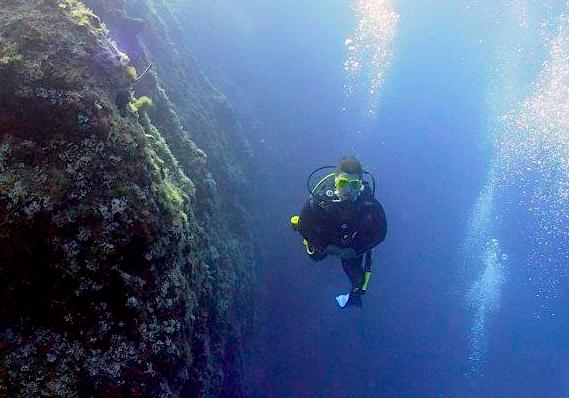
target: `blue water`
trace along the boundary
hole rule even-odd
[[[192,46],[199,61],[207,66],[213,80],[233,100],[268,180],[260,205],[268,218],[266,231],[268,259],[262,271],[264,287],[260,349],[249,365],[248,382],[254,397],[564,397],[569,393],[569,319],[567,265],[569,250],[568,194],[569,116],[567,15],[569,7],[565,1],[425,1],[361,2],[386,7],[398,16],[393,35],[382,36],[391,52],[378,68],[384,78],[373,94],[346,95],[347,72],[342,68],[348,55],[346,40],[354,34],[361,20],[348,0],[283,1],[221,0],[212,3],[194,2],[189,13],[194,17]],[[378,180],[378,197],[385,207],[388,223],[388,239],[376,249],[373,280],[362,311],[340,311],[333,297],[349,288],[338,262],[313,263],[304,253],[298,237],[287,228],[290,215],[298,212],[306,199],[305,178],[312,169],[335,162],[346,153],[358,156]],[[358,76],[358,84],[368,88],[375,68],[367,64],[367,72]]]

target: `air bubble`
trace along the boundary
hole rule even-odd
[[[393,57],[393,43],[399,18],[392,0],[385,0],[374,2],[363,0],[354,0],[353,9],[358,21],[356,28],[351,37],[347,38],[344,43],[348,51],[343,65],[346,76],[345,93],[347,101],[356,96],[354,103],[361,101],[366,104],[366,112],[369,118],[375,117],[380,88],[384,80],[385,71],[389,66]],[[361,95],[364,98],[356,98]]]

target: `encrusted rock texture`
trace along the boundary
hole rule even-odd
[[[181,29],[175,20],[175,3],[156,0],[120,1],[93,0],[87,5],[75,0],[0,0],[0,303],[0,397],[246,397],[242,383],[243,344],[253,335],[255,252],[245,195],[238,188],[253,160],[231,105],[209,82],[187,47],[176,47],[175,29]],[[137,82],[133,66],[140,72],[150,63],[154,65]]]

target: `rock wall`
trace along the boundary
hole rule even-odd
[[[172,40],[175,16],[169,3],[147,0],[133,2],[92,0],[90,9],[77,0],[0,0],[0,254],[0,396],[246,396],[241,381],[243,342],[251,335],[255,309],[250,305],[255,271],[255,250],[246,195],[238,188],[253,160],[229,102],[211,85],[191,55]],[[138,82],[132,66],[142,67],[152,62],[154,66]]]

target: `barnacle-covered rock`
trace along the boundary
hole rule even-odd
[[[108,36],[108,29],[91,10],[77,0],[4,0],[0,9],[0,254],[0,396],[194,396],[243,395],[239,384],[242,329],[246,323],[235,312],[249,287],[252,264],[251,247],[236,230],[219,228],[227,221],[204,153],[189,139],[165,95],[151,95],[155,107],[165,112],[155,126],[143,107],[135,107],[128,58]],[[175,136],[188,149],[182,157],[175,146]],[[170,126],[172,130],[164,137],[158,128]]]

